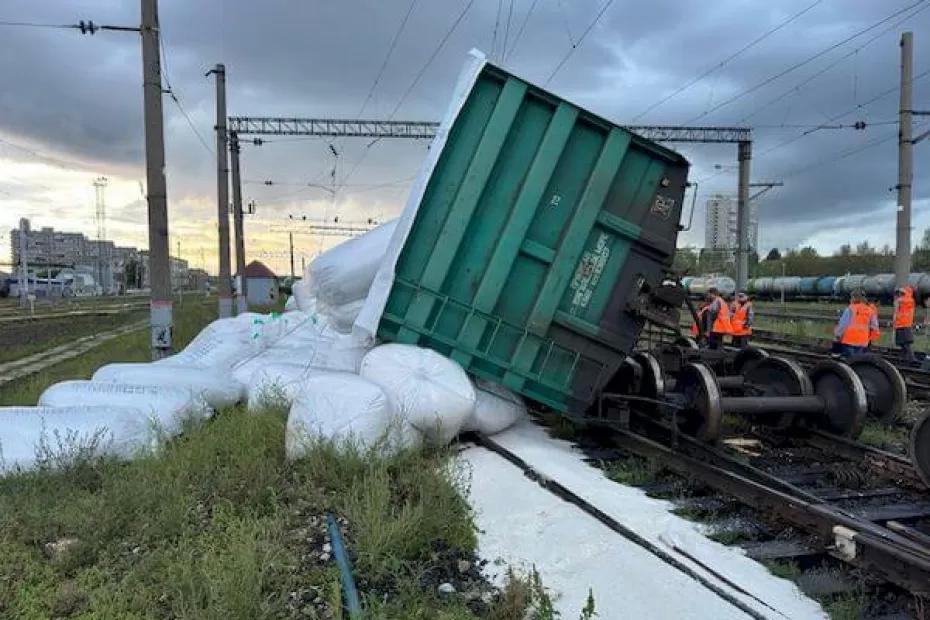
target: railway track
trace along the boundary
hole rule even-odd
[[[891,585],[897,596],[905,592],[923,601],[930,597],[930,497],[925,486],[906,460],[859,443],[820,432],[787,437],[749,431],[729,434],[712,446],[676,431],[669,421],[656,419],[655,414],[626,409],[624,414],[595,419],[575,419],[596,441],[585,446],[594,461],[619,459],[632,454],[656,463],[685,480],[696,481],[706,492],[688,497],[687,505],[726,513],[737,503],[758,522],[752,541],[744,546],[750,556],[760,560],[772,560],[823,557]],[[847,580],[838,590],[857,585]],[[614,402],[623,410],[627,402]],[[860,459],[865,455],[868,460],[863,467]]]
[[[62,362],[76,357],[113,339],[146,328],[149,323],[147,319],[108,331],[83,337],[67,343],[15,360],[0,364],[0,387],[37,373]]]

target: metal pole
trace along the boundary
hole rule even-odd
[[[157,0],[141,0],[141,29],[144,78],[144,107],[149,238],[149,261],[151,296],[150,306],[152,358],[159,359],[171,354],[173,321],[169,266],[168,229],[162,101],[163,92],[160,65],[159,32],[157,8]]]
[[[290,267],[290,273],[292,280],[295,276],[294,252],[293,239],[293,232],[289,232],[289,245]]]
[[[237,289],[237,313],[241,314],[247,312],[247,281],[245,275],[245,256],[243,216],[241,192],[241,184],[239,158],[240,148],[237,133],[229,132],[229,145],[231,164],[233,201],[234,227],[236,254],[236,268],[239,278],[239,285]]]
[[[26,234],[26,220],[21,217],[19,231],[19,247],[20,267],[19,288],[20,306],[24,308],[28,305],[28,268],[26,252],[27,247]]]
[[[225,68],[223,64],[217,64],[211,72],[216,75],[216,127],[217,185],[218,241],[219,269],[218,278],[219,318],[227,318],[232,316],[229,229],[228,164],[227,153],[225,85]]]
[[[749,237],[748,233],[749,223],[749,189],[751,150],[751,141],[739,141],[738,146],[738,190],[737,213],[737,229],[738,233],[737,246],[736,287],[738,291],[745,291],[748,277]]]
[[[898,181],[895,274],[896,287],[906,286],[911,268],[911,209],[913,148],[912,137],[912,78],[913,62],[912,58],[913,36],[911,32],[904,32],[901,38],[901,74],[899,128],[899,168]]]

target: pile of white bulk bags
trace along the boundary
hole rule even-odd
[[[314,370],[302,364],[277,362],[265,365],[255,371],[249,379],[247,386],[248,398],[247,409],[252,412],[259,411],[267,407],[290,407],[294,399],[303,386],[303,379]]]
[[[519,395],[501,385],[477,379],[475,383],[477,397],[473,414],[463,424],[462,431],[475,431],[487,435],[492,435],[503,431],[512,426],[520,419],[526,416],[526,407]]]
[[[153,385],[80,380],[72,380],[54,384],[43,392],[38,401],[38,406],[53,407],[65,407],[78,405],[89,406],[127,407],[139,410],[145,415],[167,436],[174,436],[181,432],[184,421],[188,419],[203,419],[212,415],[212,410],[201,396],[186,388],[163,385]]]
[[[51,466],[68,465],[78,459],[105,456],[131,458],[157,449],[163,436],[142,411],[131,407],[101,406],[41,407],[0,407],[0,473],[31,469],[42,465]]]
[[[386,344],[373,349],[362,359],[360,375],[383,388],[395,405],[398,413],[432,441],[441,444],[449,443],[460,431],[465,421],[473,414],[476,400],[475,389],[463,369],[455,362],[429,349],[400,344]]]
[[[308,265],[304,279],[293,289],[299,307],[303,310],[312,307],[325,316],[334,328],[341,333],[349,333],[363,305],[375,276],[383,261],[396,226],[396,220],[382,225],[365,234],[342,243],[321,254]]]
[[[287,458],[295,459],[302,457],[315,441],[323,440],[349,444],[363,450],[373,449],[387,453],[419,445],[421,435],[405,420],[396,414],[389,398],[379,386],[357,375],[346,373],[327,372],[308,376],[293,403],[287,422],[285,444]]]
[[[149,363],[113,363],[99,368],[92,377],[94,381],[127,384],[136,384],[166,386],[184,389],[200,397],[215,410],[235,405],[245,396],[245,386],[230,376],[228,372],[221,369],[203,368],[192,366],[183,366],[161,365]]]

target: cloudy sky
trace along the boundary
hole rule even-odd
[[[376,0],[224,0],[161,0],[160,14],[168,80],[191,123],[171,98],[164,99],[171,248],[196,265],[215,270],[214,86],[204,73],[219,61],[227,66],[229,114],[438,120],[468,49],[476,47],[510,70],[621,124],[745,125],[754,127],[753,181],[783,181],[786,185],[759,199],[762,249],[810,244],[826,252],[845,242],[893,243],[897,148],[899,37],[904,29],[915,32],[914,108],[930,108],[930,0],[650,0]],[[95,233],[93,178],[107,176],[108,234],[120,244],[146,245],[140,41],[136,33],[100,32],[91,38],[70,30],[0,26],[0,262],[9,261],[9,229],[24,215],[37,225]],[[335,140],[313,139],[280,140],[243,148],[244,200],[256,202],[258,212],[247,220],[248,258],[261,258],[277,270],[286,271],[288,216],[348,221],[389,218],[398,213],[427,148],[424,141]],[[0,21],[66,24],[82,19],[110,25],[138,25],[139,2],[111,0],[3,0]],[[736,193],[734,145],[677,145],[692,163],[691,178],[699,183],[694,229],[680,237],[680,244],[702,244],[704,202],[712,193]],[[930,224],[930,180],[920,173],[930,166],[930,140],[915,146],[914,239]],[[297,232],[297,255],[308,259],[336,240]],[[845,125],[863,120],[867,129],[815,127]],[[306,184],[331,185],[335,167],[335,193]]]

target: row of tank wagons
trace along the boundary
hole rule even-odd
[[[895,287],[895,274],[860,275],[799,277],[794,276],[753,278],[747,281],[747,293],[757,298],[780,298],[783,290],[785,298],[795,299],[808,298],[824,298],[847,299],[854,290],[861,289],[869,298],[892,300]],[[716,288],[725,297],[731,297],[736,291],[735,281],[731,278],[724,276],[683,277],[682,284],[691,296],[699,297],[704,295],[709,288]],[[922,273],[911,273],[909,279],[909,284],[915,291],[917,298],[921,300],[930,297],[930,275]]]

